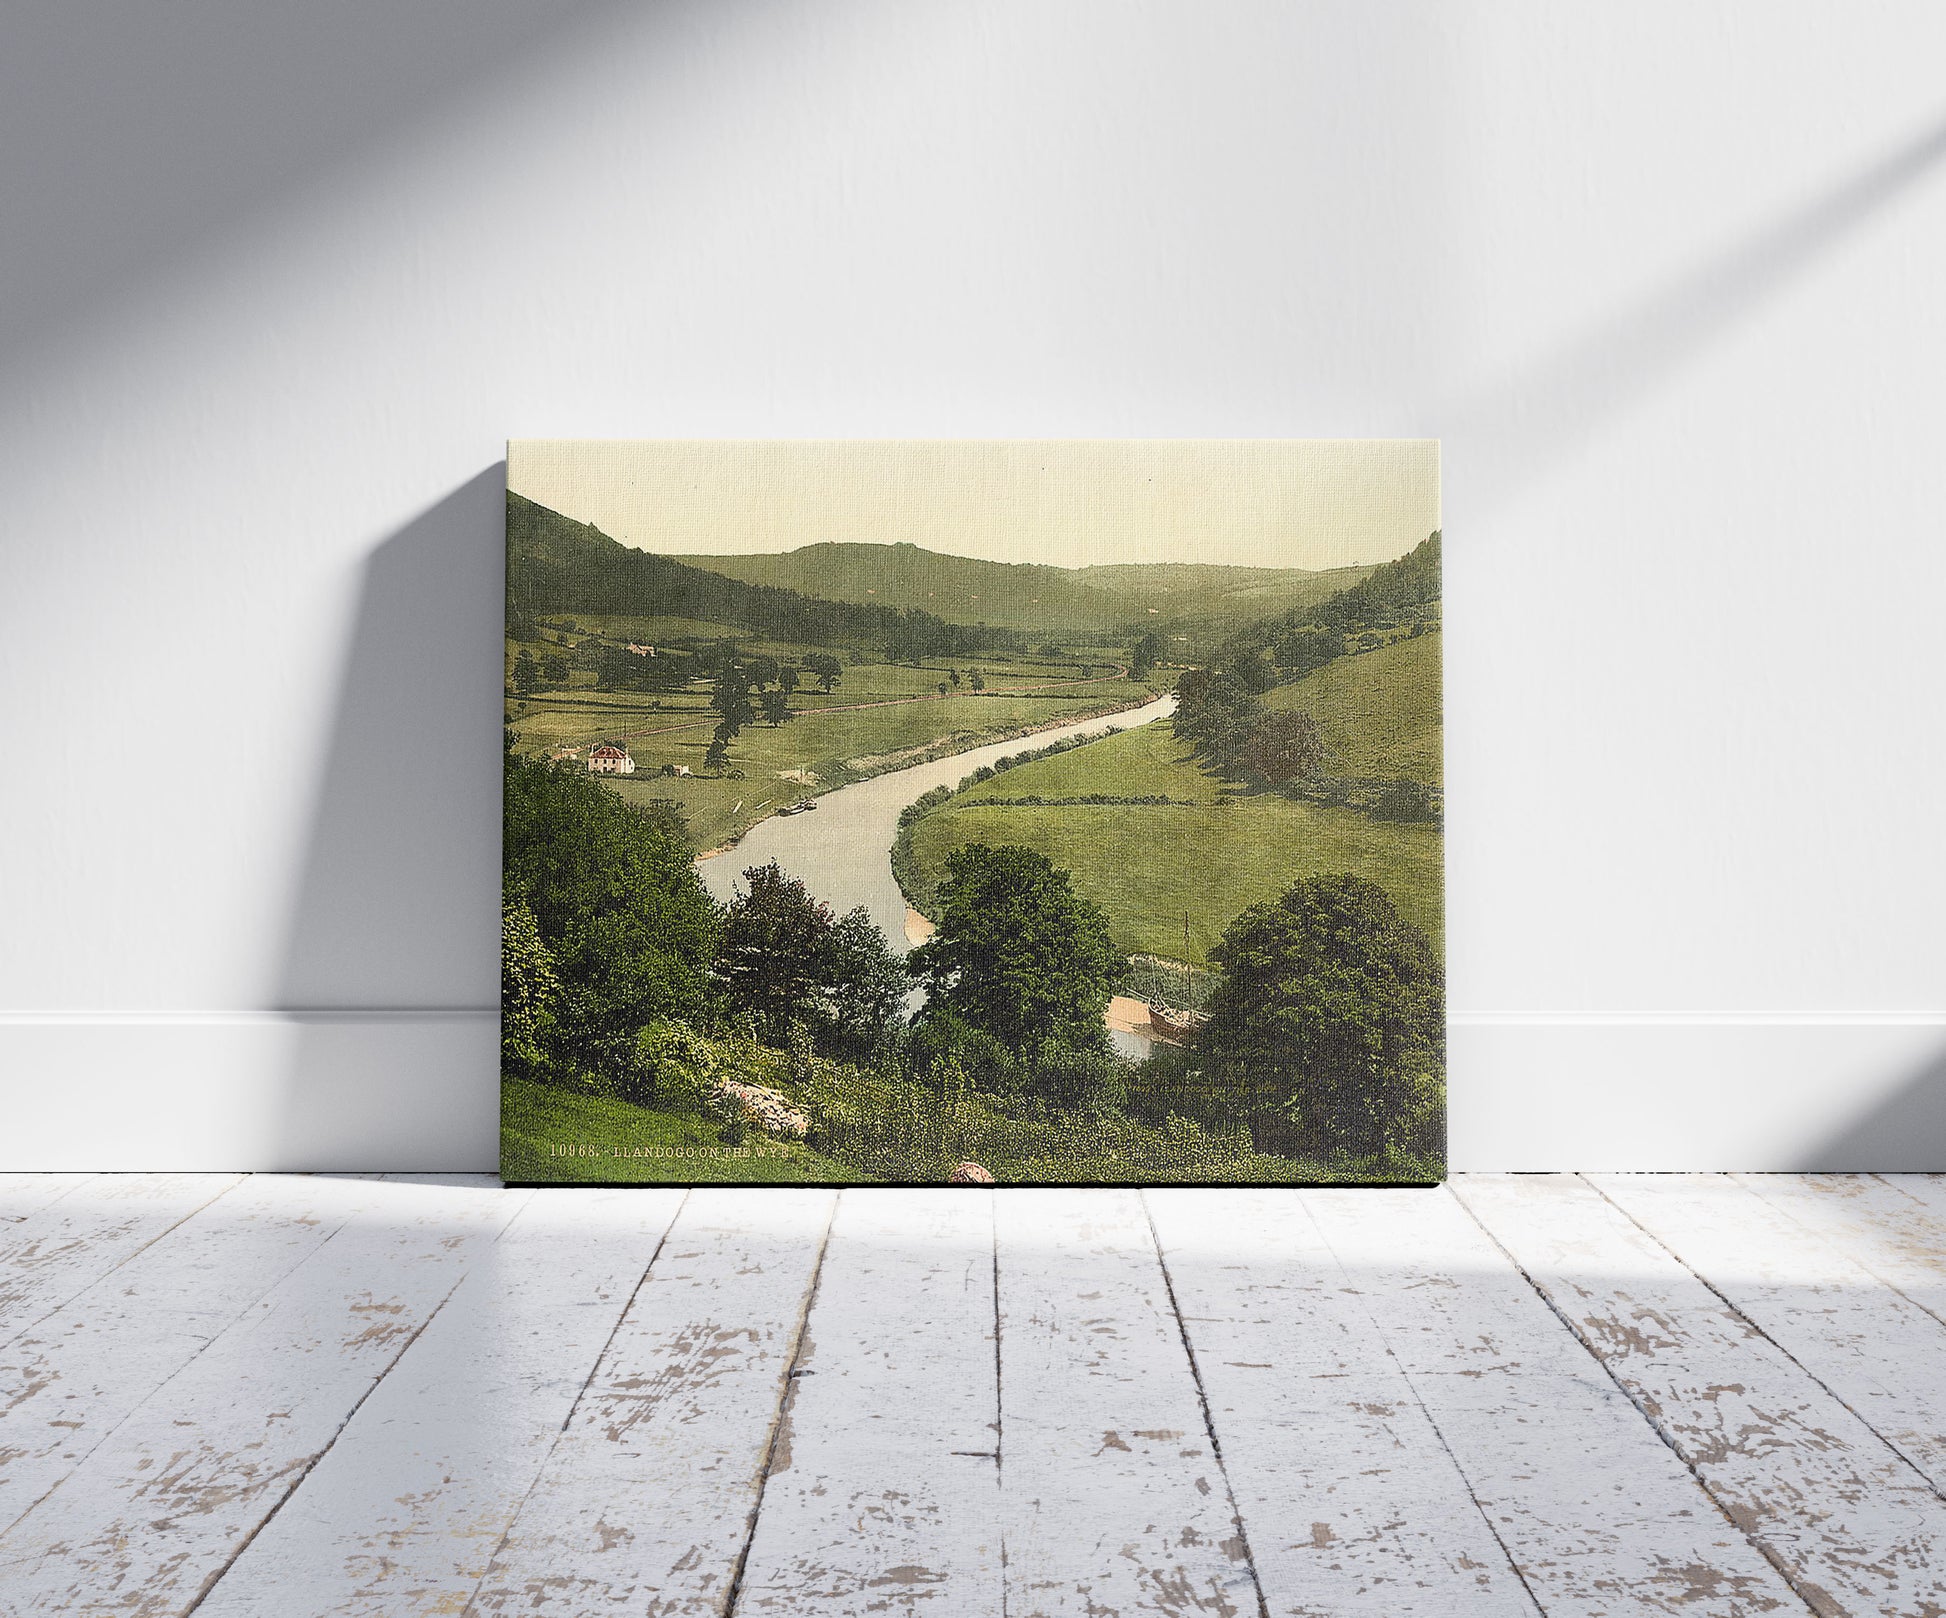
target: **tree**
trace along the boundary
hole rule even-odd
[[[1259,1150],[1421,1162],[1440,1153],[1440,1103],[1444,1086],[1445,1022],[1443,973],[1428,936],[1402,918],[1382,889],[1353,874],[1301,878],[1276,901],[1247,909],[1230,927],[1210,956],[1223,973],[1195,1049],[1242,1097]]]
[[[1314,717],[1305,711],[1287,710],[1264,714],[1238,753],[1238,763],[1244,770],[1277,786],[1317,774],[1324,762],[1326,749],[1322,733]]]
[[[1176,736],[1191,743],[1200,755],[1221,768],[1230,768],[1256,729],[1264,711],[1256,694],[1230,670],[1191,669],[1177,680],[1178,706],[1171,725]]]
[[[1438,808],[1432,789],[1424,783],[1415,780],[1399,779],[1386,786],[1371,812],[1378,819],[1411,823],[1438,819]]]
[[[734,739],[744,726],[754,721],[756,713],[749,699],[749,679],[742,666],[731,659],[718,672],[712,688],[711,707],[722,716],[717,735],[725,742]]]
[[[805,658],[805,668],[818,679],[822,690],[829,694],[841,680],[841,665],[836,657],[828,653],[815,653]]]
[[[685,822],[668,800],[632,806],[582,771],[519,758],[509,740],[504,757],[504,890],[509,903],[526,908],[551,959],[560,992],[552,997],[554,1051],[573,1069],[609,1070],[626,1061],[636,1029],[659,1016],[691,1016],[702,1009],[714,944],[715,909],[696,877]]]
[[[982,674],[978,672],[973,672],[970,677],[971,690],[979,692],[986,690],[986,682]]]
[[[1343,651],[1343,636],[1339,631],[1319,626],[1303,626],[1288,629],[1279,634],[1272,649],[1276,663],[1293,679],[1308,673],[1341,655]]]
[[[513,666],[512,679],[515,692],[523,696],[530,695],[539,688],[541,676],[539,668],[530,651],[523,647],[518,653]]]
[[[713,770],[722,770],[728,764],[728,739],[723,733],[724,727],[720,724],[705,752],[704,759],[705,768]]]
[[[550,684],[558,685],[566,683],[568,676],[568,668],[566,663],[557,653],[546,653],[540,661],[540,670],[543,678]]]
[[[787,695],[794,692],[798,687],[801,678],[800,671],[795,667],[787,664],[780,667],[777,679],[780,689]]]
[[[646,690],[658,692],[670,692],[684,689],[693,673],[693,660],[660,651],[656,656],[641,659],[637,679]]]
[[[743,872],[745,887],[726,908],[713,975],[733,1008],[752,1014],[765,1038],[775,1044],[787,1040],[792,1023],[809,1021],[817,993],[828,974],[832,921],[830,908],[811,898],[802,881],[786,877],[775,862]]]
[[[620,647],[608,646],[600,651],[596,667],[596,682],[599,689],[605,690],[624,689],[633,684],[637,675],[637,661]]]
[[[1132,679],[1145,679],[1152,671],[1164,647],[1162,639],[1158,633],[1150,631],[1139,637],[1130,651],[1130,672]]]
[[[941,912],[937,933],[908,957],[908,968],[928,985],[927,1017],[949,1012],[1016,1052],[1030,1052],[1049,1040],[1080,1049],[1099,1048],[1106,1039],[1102,1019],[1123,961],[1113,947],[1104,915],[1093,903],[1074,893],[1070,874],[1022,847],[970,844],[952,851],[938,896]]]
[[[787,694],[781,689],[763,691],[760,695],[763,716],[769,724],[775,727],[794,717],[789,708]]]
[[[747,669],[752,684],[760,691],[768,685],[777,681],[781,672],[780,666],[775,659],[767,656],[757,656],[748,660]]]
[[[960,670],[956,668],[949,669],[949,676],[951,685],[956,688],[960,687],[962,683],[962,676]]]
[[[862,906],[834,921],[828,907],[813,899],[801,881],[787,877],[775,862],[744,871],[745,888],[726,909],[714,977],[732,1008],[754,1016],[762,1036],[775,1045],[787,1044],[796,1028],[804,1028],[819,1047],[835,1055],[858,1059],[870,1056],[899,1018],[909,983],[902,964]]]
[[[831,932],[831,959],[823,1001],[824,1018],[821,1042],[836,1057],[856,1061],[868,1060],[901,1019],[910,983],[902,956],[893,950],[865,907],[857,907],[838,919]]]
[[[525,1074],[534,1072],[544,1065],[543,1043],[552,1025],[551,1006],[560,988],[552,959],[531,909],[524,903],[513,899],[503,903],[502,936],[501,1045],[503,1071]]]
[[[1268,651],[1261,646],[1237,653],[1228,669],[1242,685],[1253,693],[1263,693],[1275,687],[1280,681],[1279,672]]]

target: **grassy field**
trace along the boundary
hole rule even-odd
[[[1356,810],[1293,801],[1275,792],[1249,792],[1206,771],[1164,721],[1008,771],[968,790],[912,827],[909,871],[922,910],[952,848],[973,842],[1026,845],[1073,873],[1077,888],[1107,913],[1118,948],[1201,963],[1224,929],[1245,907],[1274,897],[1297,877],[1349,870],[1381,885],[1406,916],[1443,948],[1442,838],[1436,827],[1381,821]],[[1310,708],[1342,756],[1334,769],[1439,780],[1436,634],[1340,660],[1273,694],[1277,705]],[[1170,805],[1022,806],[993,801],[1023,797],[1068,798],[1094,794],[1188,800]]]
[[[1437,631],[1337,659],[1294,683],[1274,689],[1263,699],[1270,708],[1308,710],[1318,722],[1334,755],[1326,767],[1334,774],[1410,778],[1435,786],[1442,782],[1441,733],[1441,636]]]
[[[676,1183],[854,1182],[867,1177],[797,1144],[751,1137],[744,1156],[733,1156],[720,1140],[720,1127],[705,1120],[665,1115],[618,1101],[577,1095],[549,1086],[509,1078],[502,1084],[502,1175],[514,1182],[638,1182],[661,1179]],[[596,1147],[602,1155],[551,1155],[550,1148]]]
[[[834,693],[800,690],[791,697],[795,718],[777,728],[760,721],[746,728],[730,747],[730,762],[743,778],[702,774],[716,716],[701,688],[658,696],[635,693],[557,692],[510,704],[510,725],[523,752],[581,749],[600,739],[625,739],[638,773],[608,782],[625,800],[672,799],[684,809],[698,850],[717,846],[788,803],[901,765],[929,749],[960,750],[1048,725],[1066,723],[1148,699],[1150,686],[1113,675],[1115,665],[1104,651],[1093,665],[1111,676],[1073,684],[1076,666],[986,659],[957,663],[963,678],[978,668],[990,685],[986,693],[951,688],[945,668],[879,664],[848,666]],[[693,775],[673,778],[660,773],[664,765],[687,766]],[[940,681],[948,680],[950,696],[937,696]]]

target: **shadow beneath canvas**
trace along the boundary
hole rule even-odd
[[[276,1004],[291,1020],[292,1036],[277,1156],[286,1166],[482,1170],[493,1163],[499,888],[504,466],[496,463],[468,480],[377,547],[366,562],[276,983]]]

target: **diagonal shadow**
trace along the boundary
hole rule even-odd
[[[588,23],[628,11],[620,0],[423,0],[335,0],[324,6],[263,5],[260,0],[176,0],[166,6],[111,0],[31,0],[8,7],[6,48],[0,54],[0,247],[0,361],[78,321],[122,288],[163,278],[184,261],[210,252],[247,221],[347,167],[380,167],[400,136],[442,114],[454,100],[575,40]]]
[[[1946,119],[1731,248],[1647,295],[1502,383],[1451,404],[1445,415],[1450,439],[1478,444],[1489,451],[1467,481],[1467,501],[1476,513],[1489,513],[1576,452],[1614,418],[1669,381],[1862,228],[1933,173],[1946,157]]]
[[[1797,1172],[1946,1172],[1946,1048],[1943,1044],[1924,1060],[1887,1100],[1802,1153],[1790,1167]]]

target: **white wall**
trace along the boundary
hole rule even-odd
[[[0,1119],[4,1166],[487,1166],[493,1157],[499,451],[506,436],[1442,436],[1446,457],[1454,1162],[1460,1167],[1946,1166],[1946,868],[1938,849],[1946,328],[1946,13],[1926,2],[1563,6],[1539,0],[700,2],[355,0],[295,9],[242,0],[33,0],[13,7],[0,75],[0,404],[6,569],[0,603]]]

